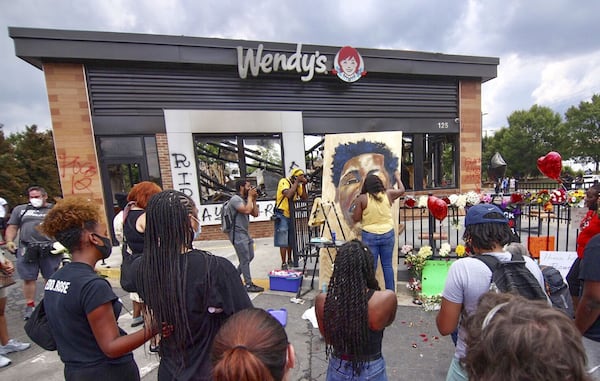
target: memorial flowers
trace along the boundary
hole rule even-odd
[[[585,196],[585,191],[582,189],[578,189],[576,190],[571,190],[567,192],[567,203],[572,206],[583,207],[582,201],[584,200]]]
[[[458,257],[461,257],[465,256],[466,252],[466,249],[464,245],[460,244],[458,244],[455,250],[456,253]]]
[[[433,252],[431,247],[427,245],[420,248],[416,255],[411,245],[404,245],[401,250],[405,255],[405,264],[413,276],[413,277],[417,279],[421,279],[423,269],[425,265],[426,260],[432,256]]]
[[[450,254],[451,250],[451,247],[449,243],[447,242],[445,242],[441,244],[441,246],[439,252],[440,257],[446,257]]]
[[[413,298],[413,302],[414,302],[419,299],[419,295],[422,289],[421,282],[420,280],[413,277],[410,277],[408,281],[406,286],[411,292]]]

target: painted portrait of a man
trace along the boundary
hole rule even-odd
[[[393,187],[399,180],[400,175],[398,158],[385,143],[364,140],[340,144],[334,149],[331,180],[336,190],[335,195],[335,201],[339,206],[346,223],[350,228],[354,228],[351,206],[355,198],[359,195],[365,179],[370,173],[379,176],[386,188]]]
[[[332,231],[336,232],[337,239],[349,240],[360,237],[361,223],[355,223],[352,217],[352,209],[353,203],[361,192],[364,182],[368,175],[377,175],[382,181],[384,188],[389,189],[401,184],[401,172],[400,163],[402,144],[402,133],[398,131],[380,132],[326,135],[324,146],[322,199],[324,204],[323,211]],[[320,282],[328,282],[331,274],[331,263],[333,259],[331,251],[320,254]],[[392,210],[394,219],[397,226],[398,216],[398,203],[394,203]],[[329,237],[329,229],[325,229],[324,236]],[[377,270],[379,279],[381,270],[379,265]],[[394,262],[398,262],[396,253]]]

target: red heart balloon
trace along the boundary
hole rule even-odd
[[[428,198],[427,205],[430,212],[434,217],[441,222],[446,218],[448,211],[448,204],[443,200],[434,196],[429,196]]]
[[[538,158],[537,162],[537,166],[541,173],[550,178],[554,180],[560,181],[560,174],[562,170],[562,160],[561,155],[557,152],[551,151],[546,155]]]

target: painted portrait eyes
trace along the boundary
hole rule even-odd
[[[360,182],[358,178],[354,177],[351,178],[346,180],[345,180],[342,185],[346,186],[351,185],[358,184]]]

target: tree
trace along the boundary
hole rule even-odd
[[[26,172],[20,165],[14,153],[14,148],[10,142],[5,137],[0,124],[0,197],[6,199],[11,208],[20,203],[23,199],[23,193],[26,187]]]
[[[62,193],[60,185],[58,169],[53,142],[52,131],[37,132],[37,125],[26,126],[25,132],[18,133],[10,135],[8,139],[14,149],[14,156],[19,166],[25,173],[23,180],[23,186],[20,190],[20,196],[16,203],[23,203],[27,202],[27,196],[24,192],[27,187],[34,185],[43,186],[48,193],[50,201],[55,197],[61,197]]]
[[[553,112],[550,108],[534,105],[528,111],[522,110],[513,112],[508,118],[509,127],[499,130],[484,147],[484,160],[482,166],[486,166],[494,152],[500,152],[507,164],[507,174],[512,174],[520,177],[540,174],[537,168],[537,159],[551,151],[562,151],[566,145],[566,132],[560,114]]]
[[[600,95],[596,94],[592,98],[590,102],[582,101],[578,107],[573,106],[568,109],[565,114],[567,130],[567,140],[569,143],[567,151],[568,157],[581,162],[591,162],[595,163],[595,171],[598,172],[600,165]]]

